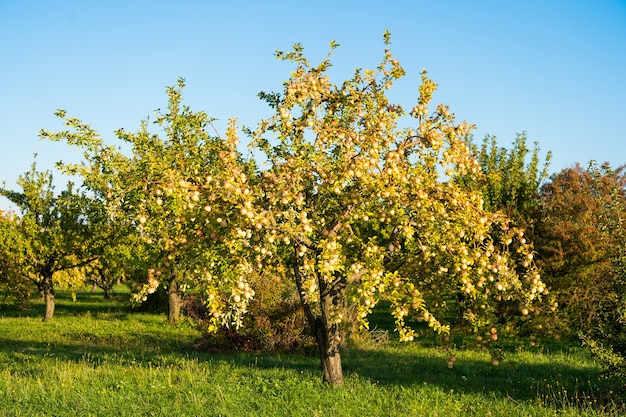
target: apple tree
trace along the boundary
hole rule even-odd
[[[255,203],[247,212],[258,261],[283,264],[290,272],[319,347],[324,381],[336,386],[343,383],[340,351],[342,307],[348,301],[356,306],[361,323],[367,327],[367,316],[381,299],[389,300],[401,341],[411,341],[419,334],[406,323],[411,316],[426,323],[433,330],[444,335],[450,332],[447,310],[456,307],[449,296],[460,291],[467,296],[465,315],[476,331],[497,339],[494,304],[499,300],[518,299],[520,315],[534,311],[533,303],[547,290],[534,266],[533,254],[522,230],[515,228],[507,217],[485,210],[481,192],[458,183],[457,177],[482,175],[480,164],[472,155],[467,139],[472,127],[466,123],[456,123],[448,107],[441,104],[429,110],[436,85],[423,71],[416,105],[407,112],[402,106],[389,101],[388,90],[406,73],[387,48],[382,62],[375,70],[357,70],[352,78],[337,84],[330,82],[330,56],[317,66],[311,65],[298,44],[290,52],[277,52],[277,58],[291,62],[295,68],[279,93],[260,93],[275,113],[251,132],[253,151],[263,153],[268,168],[261,170]],[[399,128],[400,120],[413,127]],[[243,200],[246,190],[236,189]]]
[[[23,273],[22,264],[24,259],[14,254],[22,253],[26,242],[22,239],[22,235],[19,231],[21,219],[14,213],[10,212],[0,211],[0,291],[4,293],[2,298],[5,302],[12,297],[15,300],[18,306],[23,307],[27,305],[31,290],[32,284]]]
[[[250,232],[244,232],[238,226],[246,215],[245,207],[250,207],[252,195],[247,182],[252,165],[243,161],[237,149],[237,139],[232,122],[225,138],[210,133],[212,120],[203,112],[194,112],[182,104],[183,79],[179,79],[178,85],[168,88],[168,109],[164,112],[157,111],[154,125],[158,131],[153,133],[148,120],[143,121],[138,132],[133,133],[121,129],[115,133],[125,148],[130,148],[126,155],[119,147],[108,144],[88,125],[59,111],[69,130],[54,133],[46,131],[41,132],[46,139],[65,142],[83,149],[84,159],[81,164],[63,164],[65,171],[82,177],[86,187],[105,199],[110,219],[123,228],[136,231],[152,255],[144,287],[134,295],[137,302],[143,301],[161,285],[167,287],[169,319],[172,324],[179,319],[182,291],[189,288],[206,296],[214,320],[213,329],[219,324],[238,325],[254,293],[248,281],[253,273],[242,254],[242,248],[249,246]],[[230,189],[237,189],[242,194],[234,193]]]
[[[14,272],[30,279],[37,287],[45,301],[44,322],[53,319],[55,305],[54,275],[62,271],[67,271],[92,262],[96,257],[92,251],[91,240],[93,214],[91,200],[84,194],[76,192],[73,185],[70,181],[66,189],[56,196],[50,171],[38,172],[34,162],[31,169],[19,177],[18,185],[22,188],[22,192],[1,188],[0,194],[16,205],[20,213],[16,231],[19,235],[16,239],[20,244],[9,248],[14,263],[20,267]]]

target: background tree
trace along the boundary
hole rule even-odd
[[[148,264],[146,260],[147,255],[144,241],[133,230],[119,229],[115,223],[107,220],[106,224],[107,230],[102,230],[103,236],[107,243],[102,249],[97,260],[84,267],[84,273],[87,279],[94,286],[103,290],[105,299],[111,299],[114,285],[131,280],[138,270],[148,271]]]
[[[607,239],[601,220],[605,215],[606,207],[610,206],[615,190],[622,190],[626,180],[623,167],[614,171],[605,166],[591,171],[578,165],[565,169],[551,177],[549,182],[542,187],[540,193],[542,208],[537,227],[537,238],[538,262],[543,271],[546,282],[556,295],[559,303],[560,315],[568,329],[574,334],[581,330],[585,332],[592,330],[596,325],[599,313],[603,307],[615,294],[613,290],[615,276],[612,261],[617,247],[614,239]]]
[[[182,90],[185,81],[180,79],[177,86],[168,88],[168,108],[166,112],[157,112],[154,125],[161,130],[162,135],[150,132],[148,120],[143,121],[138,132],[116,131],[117,137],[130,148],[127,155],[117,147],[105,144],[101,137],[86,124],[75,118],[67,117],[64,111],[57,112],[71,130],[54,133],[43,131],[42,136],[52,140],[65,141],[84,150],[83,164],[62,166],[67,173],[81,175],[87,187],[105,198],[110,218],[121,227],[135,230],[153,253],[152,266],[147,272],[147,282],[136,295],[137,302],[144,300],[162,284],[167,288],[170,323],[178,321],[182,304],[180,290],[184,288],[192,288],[210,299],[210,310],[217,322],[238,325],[253,293],[248,282],[253,272],[238,256],[240,247],[246,246],[251,235],[236,227],[246,212],[237,208],[241,204],[250,205],[250,197],[245,197],[243,201],[235,200],[231,188],[247,188],[247,172],[251,169],[244,164],[237,150],[237,139],[230,128],[225,139],[209,134],[212,120],[203,112],[194,112],[182,104]],[[224,311],[224,305],[232,305],[232,309]]]
[[[20,256],[15,256],[16,253],[23,253],[26,242],[22,239],[22,235],[19,231],[21,220],[17,215],[11,212],[0,211],[0,290],[4,293],[3,300],[6,301],[13,298],[20,307],[25,307],[31,294],[32,284],[26,277],[22,266],[23,258]]]
[[[524,228],[532,240],[534,227],[541,205],[539,197],[540,187],[548,177],[548,170],[551,157],[551,151],[546,154],[545,161],[541,165],[540,149],[536,141],[532,153],[527,144],[527,134],[523,132],[517,136],[510,149],[499,147],[494,136],[486,136],[480,148],[473,144],[473,150],[476,154],[484,175],[479,184],[472,185],[482,188],[486,209],[492,211],[500,210],[511,219],[520,227]]]
[[[551,157],[551,151],[546,154],[545,161],[541,164],[540,149],[536,141],[531,152],[527,144],[528,139],[526,133],[522,132],[516,136],[511,148],[502,147],[498,146],[496,138],[489,135],[485,136],[480,147],[472,143],[472,151],[476,156],[484,175],[477,177],[465,176],[461,177],[460,182],[471,189],[481,189],[484,200],[485,208],[490,211],[499,211],[512,220],[513,224],[525,231],[525,238],[529,241],[532,249],[535,238],[535,225],[540,214],[541,202],[539,195],[540,187],[548,177],[548,170]],[[533,323],[532,330],[523,316],[521,323],[516,314],[518,308],[516,303],[502,302],[499,308],[499,312],[502,323],[506,323],[509,330],[517,333],[528,331],[535,332],[537,327],[542,327],[539,323]],[[541,316],[543,321],[553,321],[553,314]],[[463,301],[465,297],[461,293],[458,298]]]
[[[52,320],[55,306],[54,273],[72,269],[92,262],[96,257],[90,250],[89,241],[90,237],[91,201],[86,195],[77,193],[74,189],[73,184],[69,182],[66,189],[56,196],[52,182],[52,174],[48,171],[38,172],[34,162],[31,170],[19,177],[18,184],[23,191],[19,192],[1,188],[0,194],[8,199],[18,207],[20,214],[17,231],[19,235],[16,239],[21,245],[12,247],[10,255],[20,267],[20,274],[27,277],[36,285],[45,301],[44,321]]]
[[[609,192],[608,198],[601,208],[601,214],[598,224],[609,249],[608,254],[610,258],[612,268],[605,278],[608,287],[604,297],[601,302],[594,306],[595,310],[593,326],[584,330],[581,334],[583,341],[589,346],[591,350],[607,367],[609,376],[621,380],[621,392],[626,391],[626,227],[626,179],[624,175],[624,167],[613,170],[606,164],[601,167],[592,165],[589,170],[598,188]]]

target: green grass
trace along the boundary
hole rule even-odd
[[[493,367],[485,353],[468,349],[460,352],[454,369],[446,367],[447,353],[424,344],[377,346],[365,349],[347,349],[343,355],[345,387],[334,389],[321,383],[318,358],[296,355],[273,355],[238,353],[211,354],[195,351],[192,345],[199,334],[189,322],[173,328],[162,315],[132,312],[127,308],[128,293],[118,293],[112,301],[104,301],[99,293],[78,293],[75,303],[67,292],[57,296],[58,304],[55,319],[49,323],[41,322],[43,306],[36,302],[30,311],[17,311],[8,306],[0,306],[0,416],[386,416],[570,416],[619,415],[620,399],[611,397],[610,388],[597,381],[600,369],[584,350],[571,343],[545,344],[538,348],[524,347],[510,350],[501,366]]]

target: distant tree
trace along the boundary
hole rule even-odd
[[[220,322],[238,325],[252,295],[248,282],[252,275],[249,267],[243,267],[237,250],[244,245],[249,245],[249,235],[242,234],[238,227],[245,212],[238,209],[240,202],[231,191],[232,187],[247,187],[248,168],[242,161],[237,149],[237,139],[230,128],[226,139],[210,134],[212,120],[203,112],[194,112],[182,104],[183,79],[179,79],[178,85],[167,89],[169,101],[167,111],[157,113],[155,123],[160,132],[151,134],[147,120],[142,123],[138,132],[116,131],[117,137],[131,148],[127,155],[118,148],[107,144],[86,124],[59,111],[58,116],[63,117],[70,130],[54,133],[43,131],[42,137],[80,147],[84,152],[84,162],[78,165],[63,164],[66,173],[81,175],[86,187],[105,198],[109,216],[119,227],[136,231],[153,255],[144,288],[135,294],[136,300],[140,302],[162,285],[166,287],[168,296],[168,318],[171,323],[178,322],[182,305],[181,289],[192,288],[199,293],[226,294],[226,299],[239,306],[228,313],[221,311],[225,303],[221,297],[215,297],[215,313]]]
[[[90,250],[91,222],[93,216],[91,200],[85,195],[76,192],[72,183],[68,183],[67,188],[58,195],[55,195],[52,183],[52,174],[48,171],[38,172],[34,162],[31,169],[18,179],[18,185],[22,188],[21,192],[0,188],[0,195],[4,196],[17,206],[20,212],[18,226],[14,231],[18,236],[14,239],[20,244],[8,250],[21,270],[14,272],[29,278],[37,287],[45,301],[44,322],[53,319],[55,305],[54,274],[88,264],[97,258]]]
[[[481,190],[484,201],[485,209],[494,212],[500,212],[512,220],[512,224],[524,230],[525,238],[529,243],[530,247],[534,250],[533,242],[535,238],[535,225],[540,214],[541,202],[539,196],[540,187],[548,177],[548,170],[552,152],[547,153],[543,164],[540,157],[540,149],[536,141],[531,152],[527,144],[528,139],[526,132],[517,135],[510,148],[500,147],[495,136],[486,135],[480,147],[472,142],[472,151],[480,164],[483,175],[478,177],[463,176],[459,179],[460,183],[471,189]],[[502,322],[513,325],[516,331],[522,331],[521,324],[514,313],[517,309],[516,303],[504,302],[499,306],[499,312]],[[548,315],[543,315],[541,320],[550,320]],[[461,292],[458,298],[463,301],[464,297]]]
[[[599,224],[607,243],[611,249],[609,253],[612,268],[608,277],[609,287],[605,299],[596,307],[597,313],[592,327],[581,332],[582,339],[590,348],[593,354],[597,356],[608,369],[608,376],[621,380],[621,393],[626,392],[626,179],[623,166],[613,171],[607,164],[600,167],[592,166],[590,170],[596,182],[601,189],[607,186],[606,176],[611,178],[615,176],[620,179],[616,183],[609,180],[609,199],[603,207]]]
[[[23,253],[26,242],[22,239],[22,235],[19,231],[20,225],[20,219],[15,213],[0,211],[0,291],[4,293],[4,300],[11,298],[15,299],[18,306],[25,307],[28,302],[32,287],[31,283],[27,278],[22,267],[23,258],[19,256],[15,256],[16,253]]]
[[[623,167],[613,171],[607,166],[585,170],[578,164],[554,174],[542,188],[540,193],[542,208],[537,224],[536,243],[539,265],[544,272],[544,279],[558,299],[560,315],[573,333],[590,331],[595,327],[602,308],[615,297],[614,286],[616,277],[613,271],[614,266],[612,262],[617,246],[615,239],[609,239],[601,219],[606,216],[606,207],[610,206],[614,198],[622,198],[614,190],[623,190],[626,179]]]
[[[122,218],[111,218],[108,213],[106,197],[100,193],[89,191],[94,194],[99,210],[98,218],[101,220],[92,225],[93,237],[99,241],[95,243],[98,249],[98,259],[84,267],[87,280],[104,291],[104,298],[111,298],[113,288],[115,284],[134,281],[138,273],[145,275],[150,266],[150,259],[155,255],[134,227],[129,227],[127,220]]]
[[[492,211],[501,211],[514,220],[516,225],[525,229],[532,239],[532,234],[541,205],[539,197],[540,187],[548,177],[548,170],[551,157],[551,151],[546,154],[545,161],[541,164],[540,149],[536,141],[532,153],[527,144],[527,136],[524,132],[516,136],[511,148],[499,147],[494,136],[486,136],[480,148],[473,144],[473,150],[476,154],[484,175],[481,179],[480,183],[475,185],[482,188],[486,209]]]

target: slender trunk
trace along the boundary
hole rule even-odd
[[[39,289],[44,299],[45,303],[45,309],[43,321],[47,322],[53,319],[55,308],[55,291],[53,285],[52,278],[52,274],[46,274],[42,281],[39,285]]]
[[[302,276],[300,270],[299,258],[296,252],[296,261],[294,265],[294,270],[296,285],[305,314],[314,334],[319,349],[323,381],[333,386],[339,386],[343,385],[343,374],[341,362],[340,347],[341,335],[339,325],[329,320],[332,308],[339,300],[342,292],[331,289],[325,282],[319,282],[320,300],[320,315],[315,315],[308,301],[304,295],[305,291],[302,284]]]
[[[339,386],[343,385],[343,375],[340,351],[340,339],[341,341],[339,326],[336,324],[328,324],[322,317],[318,317],[315,327],[315,334],[320,353],[323,381],[328,383],[332,386]]]
[[[107,300],[112,298],[111,294],[112,288],[108,285],[104,287],[104,298],[107,299]]]
[[[176,324],[179,320],[180,316],[180,312],[182,304],[182,300],[178,289],[178,285],[176,280],[176,276],[173,276],[169,283],[167,294],[168,294],[168,321],[172,324]]]
[[[92,281],[91,289],[90,292],[92,292],[92,293],[97,291],[98,287],[95,281]]]
[[[55,308],[55,294],[53,289],[52,291],[48,292],[45,293],[45,311],[43,321],[46,322],[50,321],[53,319]]]

